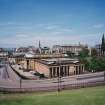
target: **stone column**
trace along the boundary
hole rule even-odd
[[[61,74],[61,66],[59,66],[59,77]]]
[[[59,75],[59,67],[57,67],[57,78]]]
[[[69,76],[71,71],[70,69],[71,67],[69,65]]]
[[[55,76],[57,76],[57,67],[55,67]]]
[[[52,77],[54,77],[53,72],[53,66],[52,69]]]
[[[82,65],[83,70],[82,70],[84,74],[85,69],[84,71],[84,65]]]
[[[84,73],[84,65],[82,63],[81,68],[81,72]]]
[[[74,76],[76,71],[76,66],[74,66]]]
[[[62,69],[63,73],[63,76],[65,76],[65,66],[62,66],[63,70]]]
[[[67,66],[65,66],[64,75],[65,76],[67,76]]]
[[[29,69],[29,60],[27,60],[27,69]]]
[[[57,68],[53,67],[53,75],[55,78],[56,74],[56,69]]]
[[[70,73],[69,74],[70,70],[70,66],[68,66],[68,71],[67,72],[69,73],[67,73],[69,77]]]
[[[67,66],[65,64],[64,68],[63,73],[64,71],[64,76],[66,76],[66,74]]]
[[[78,75],[80,70],[80,65],[78,65]]]
[[[70,66],[68,66],[67,74],[69,77],[69,70]]]
[[[66,66],[65,75],[66,76],[68,76],[68,66]]]
[[[49,70],[49,77],[52,78],[52,67],[50,67]]]
[[[77,76],[79,73],[79,66],[77,66],[76,73]]]
[[[53,67],[53,77],[55,77],[56,71],[55,72],[55,67]]]

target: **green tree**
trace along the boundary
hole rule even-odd
[[[105,41],[104,34],[103,34],[101,47],[101,52],[102,54],[105,50]]]
[[[93,56],[93,57],[98,55],[98,53],[96,49],[94,48],[92,48],[91,51],[91,56]]]
[[[103,58],[93,57],[91,60],[90,64],[89,65],[89,66],[90,69],[88,70],[96,72],[103,71],[105,70],[105,59]]]
[[[89,50],[87,48],[83,48],[83,50],[79,52],[79,56],[80,58],[84,58],[89,56]]]

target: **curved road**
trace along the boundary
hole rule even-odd
[[[40,90],[42,88],[47,88],[45,89],[55,87],[57,88],[58,86],[58,80],[57,78],[53,79],[41,80],[22,80],[12,69],[7,63],[5,66],[4,64],[4,66],[0,68],[0,87],[9,88],[21,88],[19,87],[24,88],[36,88],[38,91],[38,89]],[[104,72],[99,72],[101,73],[93,73],[89,74],[79,75],[74,76],[66,77],[61,78],[60,86],[62,87],[64,86],[71,85],[80,84],[84,84],[84,83],[86,84],[94,82],[101,82],[102,80],[102,83],[105,79],[104,76]]]

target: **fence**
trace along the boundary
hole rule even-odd
[[[46,92],[51,91],[58,91],[58,87],[59,89],[59,91],[65,90],[76,89],[90,87],[100,86],[105,85],[105,81],[96,81],[98,82],[93,82],[85,83],[87,82],[78,83],[68,84],[66,85],[61,83],[59,87],[57,86],[59,85],[53,86],[43,87],[29,88],[8,88],[0,87],[0,92],[9,93],[19,93],[24,92],[22,93],[29,92],[44,92],[48,91]]]

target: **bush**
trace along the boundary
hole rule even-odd
[[[90,67],[90,71],[98,72],[99,71],[105,71],[105,59],[103,58],[101,58],[93,57],[91,60],[89,67]]]

